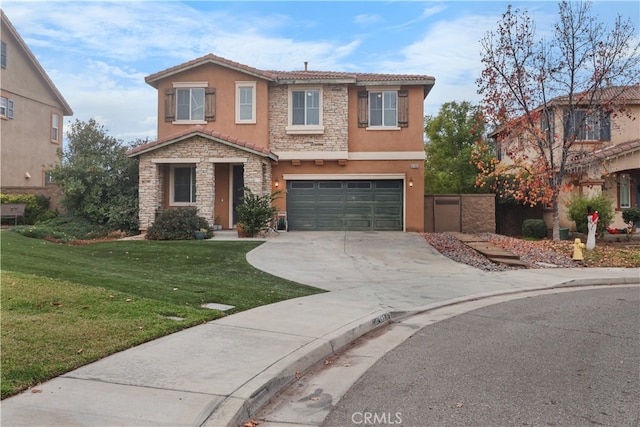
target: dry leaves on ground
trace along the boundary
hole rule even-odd
[[[487,241],[519,255],[522,261],[527,262],[530,268],[548,268],[561,267],[568,268],[591,267],[615,267],[636,268],[640,267],[640,245],[638,241],[598,242],[595,249],[591,251],[583,250],[584,258],[583,263],[572,260],[574,241],[555,241],[547,239],[536,241],[531,241],[490,233],[482,233],[477,235]],[[464,263],[486,271],[502,271],[516,268],[503,265],[495,264],[451,235],[444,233],[424,233],[425,238],[429,244],[442,254],[458,262]]]

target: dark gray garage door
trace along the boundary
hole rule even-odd
[[[362,180],[360,181],[287,181],[287,211],[289,230],[388,230],[401,231],[403,227],[403,180]]]

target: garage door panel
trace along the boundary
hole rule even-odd
[[[287,205],[289,228],[294,230],[403,230],[403,181],[399,180],[386,181],[354,180],[350,181],[292,181],[287,183]]]

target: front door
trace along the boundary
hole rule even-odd
[[[237,224],[238,220],[238,215],[236,209],[240,203],[242,199],[244,186],[244,167],[241,163],[240,165],[232,165],[232,181],[233,207],[232,211],[233,225]]]

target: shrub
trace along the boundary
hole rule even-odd
[[[205,230],[205,238],[211,238],[213,235],[213,230],[205,218],[198,216],[196,208],[189,207],[187,208],[181,208],[165,210],[154,222],[147,232],[146,238],[150,240],[187,240],[194,239],[194,232],[201,230]]]
[[[636,207],[632,208],[626,209],[622,211],[622,215],[623,221],[631,226],[635,225],[636,223],[640,222],[640,208]]]
[[[544,220],[540,219],[528,219],[523,222],[522,227],[522,231],[523,237],[542,239],[547,236],[547,226]]]
[[[587,221],[588,212],[598,211],[598,221],[596,231],[600,236],[613,220],[614,212],[612,201],[603,195],[598,195],[591,198],[581,197],[575,197],[570,201],[568,215],[569,219],[575,222],[577,230],[582,233],[588,234]]]
[[[249,237],[253,237],[258,232],[264,228],[272,221],[277,210],[278,209],[271,204],[279,193],[267,194],[260,196],[254,195],[249,188],[244,188],[244,192],[240,203],[236,208],[238,215],[240,225],[246,232]]]

